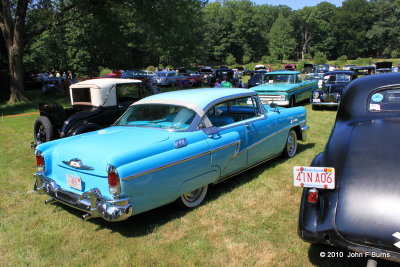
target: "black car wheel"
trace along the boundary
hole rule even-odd
[[[204,199],[207,193],[208,189],[208,185],[206,185],[202,187],[193,191],[181,195],[178,201],[180,205],[189,208],[194,208],[200,205]]]
[[[322,108],[318,105],[312,105],[312,110],[319,110]]]
[[[53,128],[51,123],[48,117],[44,116],[39,116],[36,120],[34,124],[34,140],[36,144],[45,143],[43,142],[51,141],[53,138]]]
[[[296,130],[291,129],[288,135],[287,140],[284,151],[283,152],[284,156],[290,158],[294,157],[297,151],[297,135],[295,131]]]

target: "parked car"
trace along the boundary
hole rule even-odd
[[[213,70],[212,67],[206,66],[201,68],[198,71],[198,73],[202,74],[203,78],[202,77],[204,85],[205,84],[209,84],[207,85],[212,86],[212,82],[211,84]]]
[[[354,64],[348,64],[344,65],[344,66],[342,70],[349,70],[353,67],[354,67],[358,66]]]
[[[376,74],[383,73],[392,72],[392,62],[384,61],[382,62],[376,62],[375,65],[376,70],[375,71]]]
[[[262,105],[255,91],[244,89],[225,89],[209,88],[176,91],[150,96],[133,104],[110,128],[39,145],[35,152],[39,171],[35,175],[35,189],[41,194],[48,194],[52,198],[47,202],[58,201],[88,213],[83,218],[101,217],[109,221],[117,221],[126,219],[130,216],[176,201],[185,207],[192,208],[201,204],[208,190],[208,185],[217,183],[249,168],[282,154],[288,157],[295,156],[297,148],[297,139],[305,140],[308,127],[306,123],[306,110],[302,107],[288,109]]]
[[[285,64],[284,66],[284,70],[295,71],[297,70],[297,68],[296,64]]]
[[[304,63],[304,64],[302,72],[307,74],[309,73],[313,73],[315,72],[315,68],[314,64],[310,63]]]
[[[147,71],[124,71],[122,74],[121,78],[126,79],[137,79],[142,81],[143,85],[150,86],[151,82],[151,79],[154,74],[155,73],[151,74]]]
[[[320,64],[322,65],[318,65],[315,67],[315,71],[318,73],[324,73],[329,71],[329,65],[325,64]]]
[[[375,74],[376,68],[375,66],[353,66],[355,67],[350,67],[350,70],[356,72],[357,75],[360,76],[364,76],[368,75]]]
[[[322,88],[318,88],[317,90],[313,91],[311,99],[312,109],[315,110],[319,109],[323,106],[338,106],[341,100],[342,94],[343,92],[350,82],[357,78],[357,74],[352,71],[335,71],[331,72],[324,73],[323,80],[323,84]]]
[[[316,81],[302,80],[299,71],[276,71],[265,73],[263,80],[263,84],[251,88],[258,92],[261,100],[264,104],[275,103],[282,106],[288,106],[292,107],[296,104],[304,100],[310,99],[312,92],[316,89],[318,85]]]
[[[236,78],[233,70],[232,69],[224,68],[222,69],[217,69],[213,71],[213,74],[211,78],[211,85],[209,86],[214,86],[214,85],[217,81],[221,82],[223,81],[227,81],[231,83],[234,87],[238,87],[237,85],[239,81],[238,78]]]
[[[250,88],[254,87],[255,86],[260,85],[263,81],[264,74],[268,72],[267,70],[257,70],[259,71],[255,71],[251,72],[251,76],[249,80],[248,81],[247,87]]]
[[[71,85],[69,89],[71,101],[71,107],[65,109],[60,105],[56,103],[41,103],[39,106],[40,116],[35,120],[34,127],[34,145],[60,138],[79,134],[100,129],[109,126],[119,118],[132,103],[144,97],[153,94],[148,90],[143,89],[141,80],[124,79],[100,78],[100,79],[87,80]]]
[[[333,129],[323,152],[317,155],[312,162],[310,167],[294,166],[294,185],[304,187],[301,200],[299,217],[298,232],[303,240],[311,243],[332,245],[358,252],[365,257],[379,257],[389,260],[400,261],[400,208],[398,204],[400,200],[399,188],[400,156],[399,149],[400,141],[398,137],[400,130],[400,92],[399,88],[400,80],[400,73],[389,73],[359,78],[352,82],[344,92]]]
[[[308,73],[310,74],[306,74],[306,77],[305,75],[304,80],[313,81],[317,81],[318,83],[318,88],[322,88],[324,76],[324,73]]]
[[[154,76],[151,77],[151,82],[157,86],[170,86],[181,85],[182,80],[186,77],[182,75],[180,75],[175,71],[157,71]]]
[[[190,73],[184,80],[184,85],[188,84],[188,87],[203,87],[204,83],[204,78],[203,74],[199,73]]]
[[[259,64],[255,65],[254,69],[255,71],[260,70],[267,70],[266,66],[262,64]]]

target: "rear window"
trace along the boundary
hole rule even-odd
[[[371,94],[368,99],[368,110],[372,112],[391,111],[400,111],[400,87],[394,87],[394,88],[377,91]]]
[[[91,100],[90,92],[90,88],[73,88],[71,89],[72,93],[72,99],[73,105],[92,105]]]

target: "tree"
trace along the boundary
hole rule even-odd
[[[292,56],[296,45],[295,40],[292,36],[293,31],[288,19],[281,14],[280,14],[272,26],[271,30],[268,35],[269,42],[269,46],[272,56],[282,61]]]
[[[25,30],[26,14],[29,1],[27,0],[22,0],[18,1],[15,8],[13,4],[10,0],[0,0],[0,28],[3,34],[7,50],[7,54],[9,66],[10,84],[10,96],[9,103],[13,103],[21,101],[27,100],[23,93],[24,88],[23,77],[23,69],[22,60],[25,38]]]

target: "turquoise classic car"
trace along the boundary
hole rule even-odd
[[[224,89],[208,88],[176,91],[150,96],[135,103],[109,128],[40,144],[35,151],[38,171],[35,175],[35,190],[40,194],[46,194],[51,197],[46,203],[57,201],[85,212],[84,219],[101,217],[109,221],[121,221],[133,215],[176,201],[185,207],[192,208],[198,206],[206,196],[208,185],[217,183],[249,168],[282,154],[292,158],[296,153],[298,139],[305,141],[308,127],[306,123],[306,112],[303,106],[289,109],[279,107],[275,104],[268,106],[262,105],[256,92],[246,89]]]
[[[263,78],[263,83],[251,89],[257,91],[261,100],[263,104],[275,103],[282,106],[288,106],[293,107],[295,104],[305,100],[309,100],[313,91],[318,89],[318,82],[314,81],[306,80],[302,80],[300,76],[300,72],[296,71],[274,71],[265,74]]]

